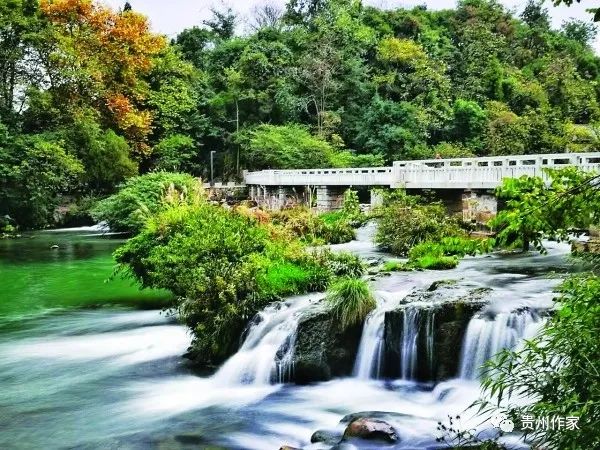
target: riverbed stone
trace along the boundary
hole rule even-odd
[[[297,384],[305,384],[313,382],[327,381],[335,377],[341,377],[351,375],[362,332],[362,324],[357,324],[343,329],[339,322],[326,307],[321,307],[304,315],[299,322],[296,341],[295,345],[293,379]]]
[[[340,442],[342,437],[342,433],[335,430],[317,430],[312,434],[311,439],[311,443],[321,443],[329,445],[334,445]]]
[[[398,435],[394,427],[384,420],[376,418],[358,418],[349,423],[344,433],[343,438],[344,442],[355,438],[372,441],[379,441],[392,444],[397,442],[399,439]]]
[[[384,376],[391,378],[401,377],[401,352],[404,322],[404,316],[408,308],[419,308],[416,379],[420,381],[439,381],[458,376],[460,354],[463,338],[471,318],[485,307],[491,289],[467,284],[459,280],[442,280],[434,283],[427,288],[417,290],[407,296],[397,308],[386,313],[384,329],[385,340],[384,355]]]

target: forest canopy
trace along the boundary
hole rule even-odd
[[[216,179],[237,179],[244,169],[283,168],[307,165],[363,166],[388,164],[399,159],[587,151],[600,149],[600,60],[591,46],[597,31],[590,14],[590,21],[567,20],[560,29],[552,29],[544,2],[530,0],[518,17],[494,0],[460,0],[455,9],[429,10],[423,6],[408,9],[382,10],[354,0],[291,0],[285,9],[257,9],[250,32],[236,32],[238,19],[231,10],[215,11],[213,18],[183,31],[171,41],[151,31],[147,18],[129,7],[117,11],[92,0],[6,0],[0,6],[0,216],[8,215],[23,228],[52,224],[56,205],[109,195],[130,176],[156,170],[172,170],[209,178],[210,154],[214,151]],[[48,183],[25,183],[26,173],[55,173]]]

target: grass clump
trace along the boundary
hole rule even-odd
[[[459,262],[459,258],[455,256],[445,256],[427,255],[410,262],[410,265],[415,268],[423,269],[436,270],[447,270],[455,268]]]
[[[205,195],[200,181],[192,176],[187,174],[160,172],[155,172],[131,178],[125,182],[117,193],[103,200],[99,201],[91,211],[91,215],[95,221],[105,221],[112,231],[135,233],[141,231],[148,218],[175,203],[191,204],[196,202]]]
[[[332,308],[333,315],[340,321],[342,328],[344,328],[361,323],[372,310],[376,308],[376,303],[375,299],[371,293],[367,281],[356,278],[342,278],[332,284],[327,292],[326,300]]]
[[[382,269],[382,271],[387,272],[404,271],[409,270],[412,268],[405,263],[400,261],[387,261],[383,264]]]

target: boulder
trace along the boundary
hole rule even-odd
[[[375,418],[358,418],[349,423],[343,435],[343,440],[347,441],[355,438],[372,441],[372,440],[384,442],[392,444],[397,442],[399,439],[395,429],[387,422],[383,420]]]
[[[301,450],[301,449],[294,447],[286,445],[282,446],[281,446],[279,450]]]
[[[344,329],[326,308],[322,306],[306,314],[299,322],[294,355],[294,371],[293,380],[298,384],[305,384],[313,382],[327,381],[335,377],[341,377],[351,375],[361,336],[363,327],[360,323]]]
[[[490,289],[467,285],[455,280],[444,280],[433,283],[430,287],[413,292],[395,309],[386,313],[384,329],[385,340],[384,357],[384,376],[391,378],[397,378],[401,376],[402,341],[405,315],[409,309],[417,308],[415,323],[418,330],[417,339],[417,356],[416,379],[420,381],[439,381],[457,376],[460,362],[459,357],[463,338],[471,318],[487,304],[486,298]]]
[[[340,442],[343,434],[335,430],[317,430],[312,434],[311,439],[311,443],[321,443],[329,445],[334,445]]]

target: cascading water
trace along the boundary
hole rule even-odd
[[[293,368],[294,347],[297,329],[302,313],[314,303],[321,298],[323,294],[313,294],[293,298],[284,303],[278,303],[265,308],[252,322],[247,331],[245,339],[239,351],[227,361],[213,377],[215,382],[226,385],[247,384],[264,385],[272,382],[281,383],[290,379]]]
[[[362,379],[376,379],[380,378],[383,364],[384,340],[384,331],[385,315],[387,311],[397,306],[402,299],[409,293],[411,289],[406,289],[400,292],[395,292],[393,298],[382,292],[377,292],[377,308],[369,314],[364,325],[362,335],[357,354],[353,371],[353,376]]]
[[[498,313],[492,318],[480,314],[470,320],[463,342],[461,360],[460,377],[466,379],[475,379],[480,375],[482,365],[501,350],[514,348],[518,344],[519,340],[533,337],[539,330],[543,322],[538,312],[527,310]]]
[[[420,309],[416,307],[408,307],[404,312],[401,348],[401,378],[407,380],[411,380],[416,377],[417,365],[417,341],[420,329]]]

